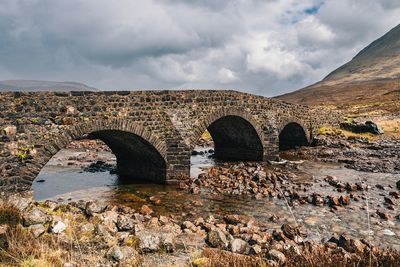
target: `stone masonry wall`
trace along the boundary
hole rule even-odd
[[[255,129],[264,149],[264,159],[274,158],[278,154],[279,133],[287,123],[295,122],[301,125],[309,139],[325,124],[338,125],[341,115],[320,110],[314,110],[307,107],[285,103],[277,100],[234,91],[217,91],[189,90],[187,91],[122,91],[90,92],[54,92],[26,93],[16,92],[0,93],[0,187],[6,190],[27,190],[41,169],[52,156],[74,139],[84,138],[91,133],[106,130],[113,130],[131,133],[144,139],[156,149],[166,165],[166,182],[175,182],[188,177],[190,169],[190,153],[199,137],[215,120],[228,115],[241,117],[249,122]]]

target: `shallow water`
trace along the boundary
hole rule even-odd
[[[122,203],[137,209],[144,204],[150,205],[157,213],[179,217],[190,217],[214,215],[239,214],[250,216],[264,223],[270,229],[277,229],[285,222],[291,222],[295,221],[307,229],[309,239],[320,240],[329,238],[332,232],[340,233],[347,233],[358,238],[372,239],[373,243],[400,249],[400,227],[398,221],[384,221],[376,217],[371,217],[370,227],[368,223],[368,212],[360,208],[367,206],[365,200],[351,202],[351,208],[344,208],[334,212],[327,206],[320,207],[307,204],[289,208],[284,199],[268,198],[257,200],[249,196],[226,196],[209,192],[204,190],[197,196],[178,189],[173,185],[144,184],[118,185],[118,176],[107,172],[88,173],[75,166],[68,166],[67,157],[85,152],[73,150],[63,150],[54,157],[43,169],[35,181],[33,186],[35,199],[40,200],[50,199],[62,201],[93,200],[104,201],[108,203]],[[394,185],[400,178],[400,174],[365,173],[345,168],[341,164],[324,163],[306,161],[298,166],[297,179],[303,182],[312,183],[309,192],[319,192],[325,195],[330,194],[340,194],[322,180],[328,175],[334,175],[340,180],[353,183],[361,180],[366,182],[372,187],[368,192],[368,203],[371,216],[378,209],[387,211],[383,206],[383,192],[373,185],[379,184],[389,187]],[[205,168],[209,168],[215,164],[214,160],[207,154],[192,156],[191,176],[196,176]],[[112,153],[102,152],[101,157],[115,163]],[[281,219],[275,223],[268,220],[272,215],[276,215]],[[160,200],[160,204],[156,205],[150,200],[150,196]],[[389,211],[396,216],[399,210]],[[40,180],[45,182],[36,182]]]

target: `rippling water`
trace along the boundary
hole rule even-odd
[[[359,238],[368,238],[368,228],[367,212],[360,208],[366,206],[365,199],[357,202],[352,201],[351,208],[346,208],[333,212],[328,206],[320,207],[306,204],[292,207],[292,213],[284,200],[267,198],[260,200],[247,196],[227,196],[203,191],[198,195],[193,195],[178,189],[173,185],[144,184],[118,185],[118,176],[107,172],[88,173],[75,166],[68,166],[66,158],[84,153],[76,150],[61,150],[43,169],[35,181],[33,186],[35,199],[39,200],[52,199],[62,201],[72,201],[93,199],[110,203],[122,203],[137,209],[144,204],[150,205],[159,214],[172,215],[177,217],[234,214],[241,214],[254,217],[256,219],[265,223],[272,229],[279,228],[282,223],[296,221],[308,230],[310,239],[318,240],[330,238],[332,232],[340,233],[347,233]],[[394,185],[400,178],[400,174],[366,173],[348,169],[338,164],[311,162],[307,161],[299,165],[298,179],[312,183],[310,192],[319,192],[325,194],[340,194],[322,180],[328,175],[333,175],[341,180],[353,183],[362,180],[373,186],[368,192],[370,213],[374,214],[376,209],[385,210],[383,206],[383,192],[376,188],[374,184],[379,184],[389,187]],[[371,217],[371,237],[376,244],[386,245],[400,250],[400,227],[398,221],[383,221],[376,217]],[[215,164],[213,159],[207,154],[192,156],[191,176],[196,176],[205,168],[209,168]],[[113,154],[106,152],[102,152],[101,156],[114,161]],[[269,217],[276,214],[280,219],[278,223],[269,222]],[[160,199],[160,204],[154,205],[149,197]],[[395,215],[400,213],[398,209],[391,212]]]

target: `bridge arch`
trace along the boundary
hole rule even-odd
[[[93,139],[99,139],[109,146],[115,155],[117,160],[117,170],[120,177],[126,177],[130,179],[136,179],[147,180],[157,182],[165,182],[167,175],[167,146],[159,137],[153,134],[144,126],[124,120],[118,119],[112,119],[110,120],[101,120],[79,123],[62,130],[63,133],[55,137],[53,141],[44,147],[44,154],[41,158],[40,169],[50,160],[50,158],[72,141],[86,138]],[[32,180],[38,175],[36,173]]]
[[[205,130],[209,131],[213,139],[215,148],[215,157],[222,160],[248,160],[261,161],[264,157],[264,134],[256,121],[251,114],[241,109],[228,108],[222,108],[213,111],[209,114],[194,127],[194,134],[191,140],[192,148]]]
[[[295,148],[301,146],[306,146],[310,144],[312,138],[308,129],[302,121],[296,118],[288,118],[282,122],[278,128],[279,132],[279,151]]]

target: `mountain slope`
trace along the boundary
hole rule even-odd
[[[351,61],[332,72],[323,80],[323,82],[330,83],[334,82],[335,83],[360,81],[382,79],[396,79],[400,78],[400,25],[398,25],[383,36],[373,42],[357,54]]]
[[[282,100],[295,103],[314,105],[328,104],[333,105],[348,105],[366,103],[388,103],[393,107],[394,102],[399,100],[400,80],[400,25],[398,25],[383,36],[373,42],[361,51],[350,61],[332,72],[328,75],[320,82],[300,90],[277,97]]]
[[[97,91],[97,89],[86,85],[81,83],[73,82],[61,82],[47,81],[25,80],[6,80],[4,81],[0,81],[0,91]]]

